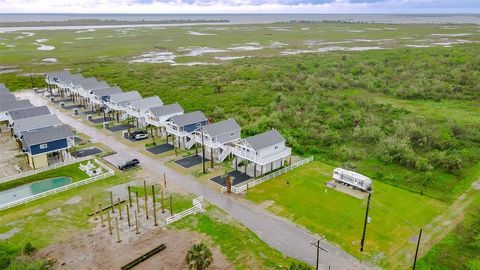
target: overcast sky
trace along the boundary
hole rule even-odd
[[[0,12],[7,13],[13,12],[44,13],[480,13],[480,0],[0,0]]]

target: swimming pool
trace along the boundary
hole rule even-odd
[[[68,177],[54,177],[56,178],[51,178],[39,181],[38,181],[23,185],[0,192],[0,205],[1,205],[15,201],[34,195],[54,189],[60,187],[70,184],[72,181],[72,179]]]

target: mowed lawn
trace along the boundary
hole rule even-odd
[[[329,241],[339,245],[348,252],[360,258],[369,260],[386,268],[395,268],[407,265],[415,250],[415,237],[419,229],[445,210],[447,206],[444,202],[414,193],[374,180],[374,188],[369,214],[371,221],[367,228],[365,247],[363,254],[359,251],[367,199],[362,200],[324,186],[326,182],[330,181],[334,167],[317,161],[310,163],[249,190],[246,198],[256,203],[267,205],[269,210],[275,213],[288,218],[314,232],[325,237]]]

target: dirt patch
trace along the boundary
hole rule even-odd
[[[65,202],[65,204],[70,205],[76,204],[80,202],[83,199],[80,197],[74,197]]]
[[[120,269],[120,267],[140,256],[162,243],[166,243],[166,249],[138,265],[135,269],[169,269],[187,269],[184,259],[189,248],[195,243],[203,241],[207,243],[211,250],[213,255],[213,264],[207,269],[232,269],[233,267],[224,257],[221,253],[218,247],[212,245],[205,236],[193,232],[179,231],[157,228],[141,233],[140,235],[130,234],[128,239],[124,239],[121,243],[116,243],[116,236],[111,236],[103,230],[96,230],[90,233],[75,236],[65,241],[47,247],[41,250],[37,253],[37,257],[50,258],[57,260],[53,269]]]
[[[61,208],[57,208],[52,210],[47,213],[48,216],[53,216],[61,214]]]
[[[0,240],[4,240],[9,238],[13,236],[17,233],[21,231],[21,228],[16,227],[14,228],[13,228],[9,231],[6,232],[2,234],[0,234]]]

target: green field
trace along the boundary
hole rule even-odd
[[[479,27],[471,25],[457,25],[455,29],[439,25],[393,25],[325,23],[289,23],[287,24],[168,27],[164,29],[139,28],[119,29],[97,29],[93,31],[33,31],[33,36],[20,32],[1,33],[0,51],[3,67],[6,73],[0,74],[0,80],[13,90],[32,87],[28,74],[31,70],[36,85],[43,84],[39,73],[65,68],[104,80],[125,90],[136,89],[144,96],[159,95],[165,103],[179,102],[187,111],[202,110],[215,121],[233,117],[242,125],[244,137],[273,128],[280,130],[296,154],[313,155],[330,164],[351,168],[385,182],[416,192],[421,192],[445,201],[452,201],[470,184],[471,174],[479,173],[480,131],[477,127],[480,120],[480,50],[476,43],[480,41]],[[151,53],[153,63],[133,62],[146,53]],[[49,51],[40,51],[35,43],[56,47]],[[222,60],[217,57],[250,56],[244,59]],[[212,65],[174,66],[186,62]],[[42,58],[57,58],[57,63],[42,62]],[[431,47],[417,48],[406,46],[416,44]],[[299,53],[303,51],[317,51],[317,53]],[[212,34],[200,37],[198,33]],[[351,51],[360,47],[363,51]]]
[[[407,265],[415,249],[415,243],[409,240],[417,233],[419,229],[445,210],[447,205],[441,201],[412,193],[390,185],[375,181],[370,210],[371,223],[367,226],[365,249],[363,253],[359,251],[366,205],[366,199],[362,200],[324,186],[326,182],[330,181],[334,167],[315,161],[310,163],[249,190],[246,198],[258,204],[267,205],[267,209],[277,214],[288,218],[314,232],[339,245],[345,250],[361,258],[365,258],[375,263],[388,268],[393,268]]]
[[[469,208],[468,213],[460,224],[440,242],[431,249],[427,255],[418,262],[418,269],[435,269],[442,270],[455,269],[476,270],[480,269],[480,195],[477,195]]]

